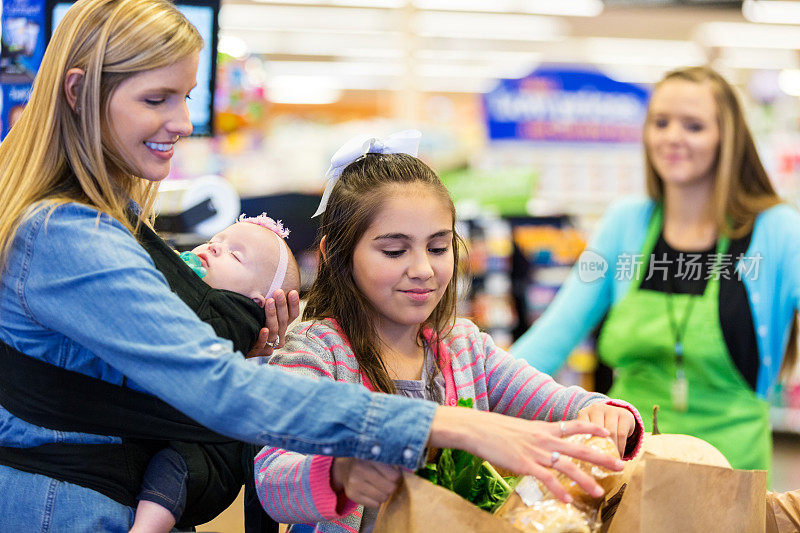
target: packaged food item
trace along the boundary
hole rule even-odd
[[[568,504],[561,501],[541,482],[530,476],[523,476],[510,496],[496,514],[522,531],[540,533],[592,533],[599,528],[599,510],[604,498],[591,496],[573,480],[561,472],[551,469],[560,483],[573,498],[573,502]],[[562,455],[560,461],[572,461],[582,470],[593,477],[606,491],[619,485],[616,480],[620,474],[597,465]],[[618,458],[619,454],[615,443],[610,438],[580,434],[568,437],[564,440],[581,444]]]
[[[539,533],[543,532],[552,533],[592,533],[592,526],[594,522],[588,518],[586,514],[574,506],[555,499],[539,500],[530,506],[519,507],[507,513],[504,518],[518,529],[525,532]]]

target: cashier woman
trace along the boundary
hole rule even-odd
[[[779,379],[797,360],[795,317],[800,299],[800,214],[777,195],[758,156],[741,107],[731,86],[717,73],[706,66],[674,70],[654,87],[643,132],[648,200],[624,202],[610,209],[567,281],[542,317],[514,344],[512,351],[543,371],[554,372],[572,350],[604,317],[597,345],[598,358],[615,371],[610,396],[630,401],[644,414],[659,404],[658,426],[662,432],[689,434],[706,440],[722,451],[735,469],[769,469],[772,444],[767,397]],[[608,269],[596,280],[580,267],[601,261]]]

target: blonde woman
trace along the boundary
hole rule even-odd
[[[644,130],[647,188],[650,199],[619,204],[608,213],[588,248],[609,263],[605,277],[590,281],[577,267],[548,310],[513,347],[513,351],[544,371],[553,372],[564,360],[571,349],[605,316],[597,348],[600,359],[614,369],[614,383],[609,395],[629,401],[644,413],[658,403],[660,431],[696,435],[719,448],[735,468],[769,469],[771,454],[771,433],[766,398],[784,368],[792,366],[797,357],[794,317],[800,303],[800,215],[777,196],[763,167],[733,88],[717,73],[706,66],[672,71],[654,88]]]
[[[170,427],[164,439],[192,436],[210,443],[222,435],[261,445],[271,444],[305,453],[349,456],[374,465],[377,472],[392,484],[398,481],[397,467],[416,468],[426,445],[463,448],[517,472],[535,474],[555,488],[555,477],[542,467],[564,453],[612,467],[606,456],[572,445],[558,437],[578,432],[607,434],[601,427],[585,422],[552,423],[529,421],[366,391],[363,387],[301,378],[271,367],[247,365],[226,340],[217,337],[170,288],[136,238],[147,229],[157,183],[167,176],[175,143],[192,131],[185,102],[194,85],[201,39],[195,28],[166,0],[80,0],[67,12],[48,47],[28,105],[0,149],[0,404],[0,531],[128,531],[134,518],[129,488],[140,480],[142,457],[129,453],[129,437],[153,436],[143,424],[123,424],[123,430],[107,433],[97,421],[118,408],[115,388],[152,399],[150,410],[128,410],[127,419],[155,421],[155,427]],[[267,306],[270,346],[297,312],[297,294],[276,292]],[[107,395],[95,397],[92,416],[75,416],[71,404],[97,381],[109,386]],[[215,432],[196,432],[181,412]],[[63,392],[66,383],[86,383]]]

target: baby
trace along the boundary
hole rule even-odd
[[[208,242],[180,255],[184,261],[205,283],[214,288],[237,293],[250,299],[263,309],[276,289],[282,289],[287,293],[291,290],[299,290],[300,276],[298,265],[291,251],[284,240],[289,233],[279,221],[275,221],[263,213],[256,217],[239,216],[238,221],[212,237]],[[132,531],[169,532],[180,518],[185,506],[187,481],[189,474],[186,463],[176,449],[168,447],[160,451],[151,459],[144,477]]]
[[[212,237],[209,241],[188,252],[181,253],[182,259],[211,287],[235,292],[250,298],[263,308],[267,300],[275,290],[282,289],[287,293],[291,290],[298,290],[300,283],[299,269],[293,254],[284,241],[289,233],[279,221],[275,221],[263,213],[256,217],[240,216],[238,221]]]

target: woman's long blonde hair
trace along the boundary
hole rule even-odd
[[[731,85],[719,73],[707,66],[699,66],[678,69],[667,73],[654,89],[671,80],[682,80],[700,84],[707,84],[711,89],[716,104],[720,141],[717,157],[714,187],[714,215],[720,232],[734,238],[739,238],[751,232],[758,214],[782,202],[774,188],[758,155],[752,135],[747,125],[742,107]],[[781,372],[782,377],[787,377],[790,370],[796,365],[798,357],[798,337],[797,312],[793,319]],[[654,201],[663,201],[664,193],[663,183],[654,166],[649,152],[645,150],[647,192]]]
[[[114,217],[131,230],[135,230],[125,214],[131,198],[142,207],[142,219],[151,217],[157,186],[134,175],[113,148],[107,116],[109,99],[121,82],[140,72],[170,65],[202,49],[203,41],[195,27],[167,0],[81,0],[70,8],[56,29],[46,50],[29,101],[20,118],[0,145],[0,267],[4,267],[17,228],[24,218],[36,211],[68,202],[81,202]],[[66,73],[71,68],[80,68],[84,73],[75,109],[69,105],[64,88]]]

